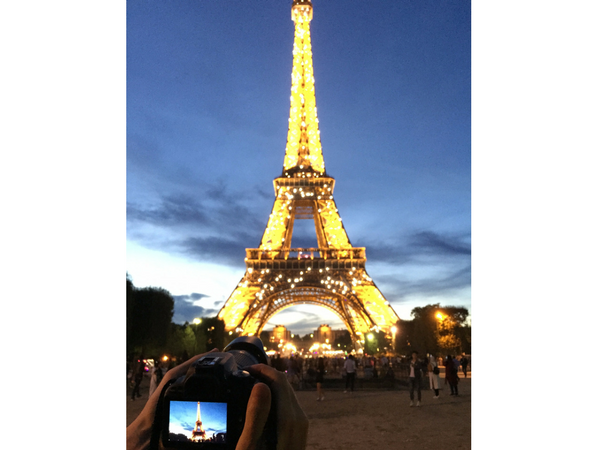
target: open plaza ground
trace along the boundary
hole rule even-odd
[[[344,393],[344,386],[340,380],[324,380],[325,401],[316,401],[316,390],[308,388],[296,391],[296,396],[310,423],[307,450],[402,449],[438,449],[442,447],[450,447],[454,449],[471,449],[471,375],[469,371],[467,379],[460,372],[459,397],[450,396],[450,390],[441,377],[442,386],[439,399],[433,399],[433,391],[426,389],[422,390],[421,407],[410,407],[409,388],[400,383],[396,384],[394,388],[366,386],[357,382],[354,393]],[[149,380],[144,378],[141,391],[142,397],[133,401],[127,396],[127,424],[131,423],[143,407],[147,399]]]

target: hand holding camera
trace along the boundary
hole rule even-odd
[[[127,450],[155,450],[159,448],[185,450],[190,449],[206,450],[215,449],[229,450],[280,449],[305,449],[308,428],[308,420],[299,406],[292,388],[283,374],[268,366],[261,340],[255,337],[240,337],[229,344],[224,352],[212,351],[195,357],[169,371],[138,417],[127,429]]]

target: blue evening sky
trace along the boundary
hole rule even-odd
[[[288,126],[294,24],[291,20],[291,1],[232,2],[185,0],[175,2],[133,0],[127,1],[127,269],[137,287],[159,286],[169,290],[176,300],[174,320],[178,323],[216,314],[244,273],[245,247],[258,247],[274,200],[272,181],[282,170]],[[402,319],[409,319],[412,308],[432,303],[471,307],[471,49],[470,2],[408,1],[380,2],[315,0],[311,31],[318,115],[326,170],[337,180],[334,196],[352,245],[367,248],[367,271]],[[308,333],[324,322],[341,328],[341,320],[323,308],[298,305],[276,315],[265,328],[281,322],[294,332]],[[317,246],[311,220],[296,224],[293,246]]]

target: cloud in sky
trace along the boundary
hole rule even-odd
[[[198,293],[193,293],[186,295],[173,295],[174,303],[174,309],[173,322],[181,324],[185,322],[192,322],[194,318],[205,317],[213,317],[218,313],[218,309],[202,306],[202,299],[211,298],[207,295]]]
[[[402,277],[385,275],[377,277],[376,284],[383,290],[391,292],[387,294],[388,300],[393,303],[398,302],[407,297],[417,295],[423,297],[437,296],[469,288],[471,284],[471,264],[466,265],[468,266],[457,268],[453,266],[448,267],[446,271],[437,271],[427,275],[419,277],[412,275]]]
[[[292,332],[303,335],[311,333],[315,330],[322,324],[329,324],[333,329],[344,328],[345,326],[340,318],[331,311],[321,307],[309,305],[295,305],[280,312],[271,318],[266,324],[265,329],[268,330],[277,325],[283,325]]]

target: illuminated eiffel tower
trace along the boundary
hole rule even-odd
[[[352,247],[333,199],[335,180],[326,173],[322,154],[316,107],[310,33],[310,23],[313,13],[312,2],[307,0],[294,0],[292,8],[292,18],[295,28],[289,128],[282,175],[274,179],[275,202],[259,247],[246,249],[246,272],[217,316],[225,322],[225,329],[244,335],[258,335],[271,317],[286,308],[296,304],[311,304],[326,307],[332,311],[344,322],[356,344],[364,343],[365,333],[375,329],[389,333],[399,318],[365,270],[365,247]],[[315,224],[318,248],[291,248],[294,221],[311,218]]]
[[[193,441],[204,441],[206,438],[206,434],[202,424],[200,410],[200,402],[198,402],[197,405],[197,419],[196,421],[194,430],[192,431],[191,438],[189,438]]]

